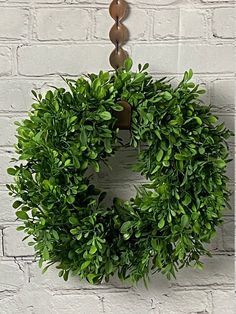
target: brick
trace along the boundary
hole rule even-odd
[[[8,175],[6,169],[9,167],[11,167],[10,161],[13,156],[13,152],[11,150],[5,149],[0,149],[0,161],[1,159],[0,166],[0,174],[1,172],[0,180],[0,184],[12,183],[13,181],[13,180],[12,176]]]
[[[132,58],[136,61],[134,64],[147,62],[150,63],[150,71],[161,73],[182,73],[187,69],[192,68],[195,73],[232,73],[233,70],[231,61],[234,57],[234,46],[226,44],[224,45],[192,44],[184,44],[158,45],[134,45],[132,54]]]
[[[137,68],[138,64],[139,63],[143,64],[147,62],[151,65],[149,71],[153,72],[162,73],[176,73],[177,71],[178,49],[178,45],[135,45],[132,49],[132,57],[134,61],[134,68]]]
[[[33,89],[45,96],[45,92],[49,89],[53,88],[50,86],[55,86],[66,87],[65,83],[62,79],[58,78],[53,79],[47,78],[43,78],[42,80],[38,80],[16,79],[8,79],[0,80],[0,91],[1,89],[0,98],[0,112],[8,113],[11,112],[25,112],[31,109],[31,105],[34,101],[31,91]]]
[[[77,291],[73,294],[67,295],[68,291],[64,291],[65,294],[56,292],[48,291],[47,289],[43,289],[39,287],[38,289],[32,289],[30,281],[26,286],[26,290],[22,291],[15,296],[15,302],[17,307],[23,305],[24,309],[30,309],[30,313],[38,314],[42,313],[63,314],[85,314],[89,313],[94,314],[102,314],[102,302],[98,296],[94,295],[82,295],[77,293]],[[10,312],[18,314],[24,313],[26,311],[22,311]],[[11,306],[8,307],[11,308]]]
[[[219,4],[224,3],[233,3],[236,1],[234,0],[201,0],[201,2],[206,3],[221,3]]]
[[[179,67],[179,71],[183,72],[185,69],[192,68],[195,72],[195,73],[199,72],[212,73],[227,73],[225,72],[233,73],[232,62],[234,58],[234,46],[232,45],[184,45],[184,44],[180,46],[180,51],[179,60],[180,58]]]
[[[235,38],[236,32],[235,15],[236,11],[235,8],[218,8],[220,9],[215,9],[213,15],[213,33],[214,37],[227,38]]]
[[[62,74],[77,75],[86,72],[98,72],[102,69],[109,69],[110,67],[108,63],[108,57],[111,51],[111,47],[103,45],[72,45],[68,46],[62,45],[56,46],[34,46],[20,47],[18,50],[18,63],[19,73],[23,75],[35,76],[55,74],[61,73]]]
[[[78,295],[75,297],[72,295],[57,295],[53,297],[53,307],[56,313],[65,314],[78,314],[78,309],[80,314],[85,314],[87,313],[92,314],[100,314],[104,313],[102,307],[102,303],[98,296],[90,295]]]
[[[159,10],[155,12],[154,17],[154,38],[167,38],[169,39],[174,38],[202,38],[206,37],[206,22],[203,14],[204,10],[194,10],[186,9],[178,8],[180,9]]]
[[[236,153],[232,152],[233,147],[230,147],[229,155],[229,159],[233,159],[232,161],[227,164],[226,171],[226,175],[229,179],[230,184],[235,182],[235,169],[233,160],[235,160],[235,154]],[[233,144],[233,140],[235,139],[231,138],[229,143],[232,145]]]
[[[20,120],[19,117],[12,117],[0,116],[0,146],[9,146],[16,143],[17,139],[15,137],[16,127],[14,124],[14,123],[16,120]]]
[[[0,111],[7,111],[5,112],[14,111],[25,111],[29,109],[29,102],[30,104],[32,98],[30,90],[32,89],[33,85],[33,83],[25,81],[22,80],[22,81],[14,79],[15,80],[0,80],[0,91],[1,89],[0,98]]]
[[[200,260],[202,260],[204,264],[204,268],[202,271],[196,270],[192,268],[186,268],[178,272],[176,281],[173,281],[173,287],[180,288],[178,287],[210,286],[215,286],[213,285],[219,286],[226,285],[233,286],[234,282],[234,279],[232,275],[234,272],[234,257],[232,256],[215,255],[211,258],[204,257]]]
[[[35,0],[36,3],[43,4],[61,4],[59,3],[73,4],[88,3],[88,4],[92,2],[92,0]]]
[[[152,20],[150,15],[149,15],[147,10],[141,9],[132,9],[132,14],[128,15],[124,22],[129,31],[129,40],[148,40],[149,36],[149,30],[151,26]],[[137,23],[137,21],[142,21],[141,23]]]
[[[167,6],[172,4],[176,4],[177,0],[154,0],[156,1],[150,0],[136,0],[138,1],[133,0],[129,0],[130,4],[131,3],[137,4],[138,3],[146,5],[146,4],[149,5],[158,5],[156,6],[160,5]]]
[[[224,250],[223,246],[222,231],[222,226],[216,228],[216,232],[215,237],[212,238],[210,243],[209,244],[205,244],[205,246],[213,255],[214,253],[217,254],[218,252],[222,252]]]
[[[213,310],[212,314],[220,314],[224,313],[231,314],[235,314],[236,303],[235,302],[235,291],[226,291],[228,290],[222,291],[217,290],[212,292],[213,302]]]
[[[231,130],[233,131],[234,129],[234,121],[235,117],[234,115],[225,113],[226,114],[222,113],[223,114],[219,113],[218,116],[219,120],[219,124],[220,123],[224,121],[225,122],[225,126]]]
[[[85,40],[88,34],[88,30],[91,24],[89,14],[87,10],[81,9],[73,9],[67,8],[59,9],[51,8],[49,9],[40,9],[36,10],[36,23],[37,25],[36,30],[36,34],[37,38],[41,41],[54,40],[61,40],[59,41],[68,40]]]
[[[112,280],[111,283],[103,283],[99,285],[91,285],[85,280],[81,281],[78,276],[70,276],[68,281],[66,282],[61,278],[58,275],[59,270],[53,265],[49,268],[45,274],[42,274],[41,270],[36,262],[31,262],[33,263],[29,263],[29,272],[31,287],[31,289],[48,289],[53,291],[74,290],[83,291],[83,289],[92,293],[97,290],[102,291],[107,291],[109,288],[111,292],[117,289],[120,289],[120,287],[124,288],[124,284],[122,284],[116,279]]]
[[[0,228],[0,256],[3,256],[3,242],[2,231]]]
[[[6,190],[0,190],[0,222],[4,222],[7,221],[7,222],[11,221],[15,221],[16,218],[15,213],[15,209],[13,209],[12,205],[13,201],[14,201],[12,197],[8,195],[8,191]]]
[[[9,48],[5,47],[0,47],[0,76],[6,75],[10,75],[12,70],[11,55],[11,50]]]
[[[232,218],[225,218],[222,226],[223,240],[223,246],[224,250],[234,252],[235,246],[235,228],[234,219]]]
[[[129,32],[129,40],[147,40],[149,35],[149,30],[151,19],[146,10],[142,9],[132,9],[132,13],[124,21],[124,25],[128,28]],[[101,40],[109,40],[109,31],[115,22],[111,18],[107,9],[100,9],[95,11],[94,15],[95,17],[95,27],[94,38]],[[137,23],[138,19],[142,21],[142,23]]]
[[[8,3],[15,4],[16,3],[17,4],[21,4],[28,3],[31,1],[29,0],[8,0]]]
[[[26,282],[25,289],[19,293],[15,296],[15,303],[17,307],[17,311],[22,305],[23,309],[24,310],[17,312],[11,312],[11,314],[13,313],[22,314],[20,313],[25,313],[25,309],[30,309],[30,314],[32,313],[36,314],[45,313],[55,314],[60,313],[55,310],[53,306],[53,299],[54,297],[51,291],[49,291],[46,289],[32,289],[30,282]],[[50,308],[50,313],[49,311]]]
[[[62,0],[35,0],[36,3],[43,4],[59,4],[65,2]]]
[[[177,292],[168,292],[160,297],[158,297],[158,306],[160,310],[159,314],[184,314],[191,313],[195,314],[196,313],[207,314],[211,313],[211,305],[209,301],[208,293],[204,291],[179,291]]]
[[[0,267],[1,271],[0,282],[0,292],[9,291],[19,291],[22,287],[24,283],[24,269],[23,269],[21,264],[20,268],[18,264],[11,261],[1,261],[0,259]]]
[[[26,244],[30,241],[31,241],[29,237],[26,241],[22,241],[22,239],[27,235],[22,232],[20,232],[16,230],[16,226],[9,226],[3,230],[4,251],[4,255],[7,256],[30,256],[34,255],[34,249]]]
[[[100,295],[103,297],[104,309],[104,313],[107,314],[113,313],[118,314],[127,314],[125,313],[134,314],[138,314],[149,313],[150,310],[151,312],[151,303],[148,299],[144,299],[137,294],[131,293],[116,293],[114,294],[110,293],[108,294]]]
[[[211,98],[211,102],[213,106],[217,111],[218,112],[228,112],[235,113],[235,92],[236,84],[235,86],[236,81],[231,79],[227,79],[229,80],[217,80],[213,82],[212,94]]]
[[[235,202],[235,188],[234,184],[229,184],[229,189],[231,193],[229,203],[231,207],[232,208],[226,208],[224,215],[225,216],[234,216],[235,214],[234,208]]]
[[[217,113],[218,119],[219,117],[218,123],[220,123],[224,122],[226,127],[230,129],[232,131],[234,130],[235,116],[229,113],[219,113],[218,115]],[[234,142],[234,138],[232,136],[228,141],[232,142],[233,140]]]
[[[6,294],[2,296],[4,297],[0,299],[0,304],[1,312],[5,314],[18,314],[23,313],[25,312],[25,308],[21,301],[18,299],[16,295],[12,295],[8,293],[4,293]]]
[[[13,40],[19,40],[23,39],[27,36],[28,30],[28,10],[24,9],[16,8],[1,8],[0,13],[0,39]]]

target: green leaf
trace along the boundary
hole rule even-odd
[[[187,159],[186,156],[183,155],[179,153],[176,153],[174,156],[175,159],[178,160],[182,161],[183,160]]]
[[[151,173],[152,174],[156,173],[161,167],[160,163],[159,165],[158,163]]]
[[[95,172],[99,173],[98,172],[100,171],[100,167],[98,162],[96,161],[92,161],[92,164],[94,168]]]
[[[74,235],[78,234],[78,232],[79,232],[77,228],[72,228],[74,229],[70,229],[70,233]]]
[[[93,245],[92,245],[89,251],[89,254],[93,255],[94,254],[97,252],[97,247]]]
[[[18,231],[23,231],[25,228],[25,226],[19,226],[15,229]]]
[[[187,215],[183,215],[181,218],[181,225],[183,228],[188,226],[189,222],[189,217]]]
[[[151,238],[151,244],[153,249],[156,251],[158,250],[158,246],[157,241],[154,237],[152,240]]]
[[[77,218],[73,216],[72,215],[69,219],[69,222],[73,225],[78,225],[79,222]]]
[[[218,118],[216,116],[210,115],[212,116],[209,116],[207,120],[211,123],[214,124],[218,121]]]
[[[56,113],[57,112],[59,111],[59,105],[58,101],[55,100],[53,103]]]
[[[166,90],[163,94],[164,99],[168,101],[172,99],[172,95],[167,91]]]
[[[65,271],[63,275],[63,278],[66,282],[68,279],[69,275],[69,271]]]
[[[224,168],[226,166],[226,162],[224,160],[220,159],[219,159],[215,161],[215,165],[218,166],[216,167],[221,169]]]
[[[86,146],[87,144],[87,136],[86,132],[84,128],[82,128],[80,135],[80,141],[83,146]]]
[[[131,234],[125,233],[123,236],[124,240],[128,240],[131,236]]]
[[[18,211],[17,210],[16,215],[19,219],[25,220],[29,219],[29,218],[28,214],[24,211]]]
[[[53,99],[53,94],[51,90],[47,91],[47,92],[45,96],[46,99],[50,101]]]
[[[42,252],[42,256],[44,261],[49,260],[49,254],[48,250],[46,246],[45,245]]]
[[[42,273],[43,274],[47,271],[50,266],[51,265],[47,265],[47,266],[43,268]]]
[[[149,67],[149,63],[145,63],[142,69],[142,71],[144,71]]]
[[[162,149],[160,149],[157,154],[156,159],[159,163],[160,162],[162,158],[164,153]]]
[[[193,76],[193,70],[191,69],[189,69],[188,74],[188,80],[190,80]]]
[[[112,273],[113,269],[113,265],[111,260],[109,261],[105,264],[105,268],[106,274],[108,274]]]
[[[58,240],[59,240],[59,235],[57,231],[56,230],[52,230],[52,233],[55,239]]]
[[[22,205],[22,202],[17,200],[17,201],[14,202],[12,206],[14,206],[12,207],[16,209]]]
[[[102,111],[104,112],[99,113],[99,116],[104,120],[110,120],[111,119],[111,115],[110,112],[106,111]]]
[[[89,283],[92,284],[93,284],[93,279],[97,276],[94,274],[88,274],[86,277]]]
[[[205,148],[204,147],[201,147],[199,148],[199,152],[202,156],[205,152]]]
[[[70,204],[73,204],[75,201],[75,197],[73,195],[69,195],[67,198],[67,202]]]
[[[64,164],[65,166],[66,167],[70,165],[71,164],[71,160],[69,159],[67,159]]]
[[[123,223],[120,229],[120,232],[124,234],[127,233],[127,232],[130,228],[132,226],[132,222],[131,221],[127,221]]]
[[[159,221],[158,226],[161,230],[164,226],[165,224],[165,219],[163,218]]]
[[[188,206],[191,202],[191,197],[188,195],[186,195],[182,203],[186,206]]]
[[[202,120],[198,117],[194,117],[194,118],[199,125],[202,125]]]
[[[128,72],[131,70],[133,63],[131,58],[126,58],[124,62],[124,66],[127,73]]]
[[[160,140],[162,140],[160,133],[158,130],[155,130],[155,133],[159,139]]]
[[[91,261],[89,260],[84,262],[83,262],[81,266],[81,270],[84,270],[85,269],[90,265]]]
[[[15,175],[17,170],[13,168],[8,168],[7,171],[8,174],[11,175]]]
[[[32,90],[31,91],[31,92],[36,99],[37,99],[37,95],[36,91]]]
[[[124,110],[124,107],[118,104],[116,104],[112,106],[112,109],[119,112]]]

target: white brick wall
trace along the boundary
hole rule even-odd
[[[141,282],[133,287],[127,284],[121,284],[116,276],[108,284],[104,283],[98,286],[92,286],[85,282],[81,282],[75,277],[66,282],[57,277],[57,271],[52,268],[43,276],[32,256],[32,248],[21,242],[23,235],[15,230],[17,223],[11,205],[13,201],[8,195],[5,186],[11,179],[5,172],[13,155],[14,131],[14,121],[24,116],[31,103],[31,88],[44,91],[51,85],[64,85],[58,74],[76,76],[88,71],[96,72],[102,69],[110,69],[108,58],[113,46],[107,37],[113,22],[108,13],[109,0],[0,0],[0,295],[0,314],[40,313],[65,314],[133,314],[222,314],[233,314],[235,309],[234,298],[234,211],[227,210],[224,218],[225,224],[218,229],[217,236],[209,246],[213,254],[213,259],[204,258],[206,266],[202,272],[184,268],[177,276],[177,280],[168,281],[160,275],[152,275],[148,291]],[[129,0],[130,14],[124,22],[130,31],[130,39],[126,46],[135,64],[149,62],[151,71],[155,77],[167,76],[180,78],[182,72],[191,67],[196,74],[195,80],[207,86],[207,94],[203,100],[211,102],[214,110],[233,129],[235,118],[235,0]],[[113,171],[104,170],[94,179],[109,193],[108,202],[116,195],[126,199],[135,194],[134,185],[145,180],[128,169],[136,157],[132,149],[118,152],[112,163]],[[228,169],[231,189],[235,189],[234,168],[232,163]],[[232,154],[234,149],[233,141],[231,147]],[[233,196],[231,202],[233,207]]]
[[[40,9],[36,10],[36,27],[35,32],[36,36],[40,41],[57,40],[55,41],[70,40],[86,40],[88,35],[88,29],[91,24],[90,20],[90,16],[88,10],[82,9],[76,9],[72,10],[69,8],[59,9],[52,8],[48,9]]]

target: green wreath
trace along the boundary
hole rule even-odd
[[[155,80],[146,72],[147,63],[136,72],[131,72],[132,60],[127,58],[124,68],[112,73],[102,72],[81,77],[77,80],[66,80],[70,91],[60,88],[47,92],[45,98],[33,91],[35,102],[28,118],[18,124],[18,143],[15,147],[19,157],[15,166],[8,169],[8,173],[14,176],[15,183],[7,185],[11,195],[18,198],[12,206],[17,209],[16,216],[24,223],[17,230],[24,230],[33,239],[28,244],[34,246],[35,253],[39,258],[39,266],[47,262],[43,271],[56,262],[60,276],[67,280],[69,273],[86,279],[91,283],[100,283],[103,279],[107,281],[117,271],[120,279],[130,279],[134,282],[148,278],[149,269],[166,274],[168,278],[183,266],[192,266],[202,268],[201,255],[210,254],[204,245],[214,236],[217,227],[222,221],[221,217],[229,196],[225,171],[228,160],[228,151],[226,140],[233,134],[222,124],[217,124],[217,117],[211,114],[209,106],[202,104],[199,97],[204,91],[190,81],[192,77],[192,71],[185,72],[183,79],[175,89],[167,79]],[[100,164],[115,153],[120,144],[119,131],[115,126],[117,120],[112,112],[124,109],[117,102],[122,99],[127,101],[132,107],[131,139],[130,146],[138,149],[138,163],[133,167],[148,179],[148,183],[137,187],[137,195],[128,202],[115,197],[110,209],[102,204],[106,193],[95,187],[90,181],[87,170],[92,167],[96,172],[100,172]]]

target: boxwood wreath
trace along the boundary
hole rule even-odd
[[[222,223],[222,213],[228,202],[229,194],[225,170],[228,160],[228,149],[226,141],[233,133],[217,122],[217,117],[210,112],[210,106],[204,104],[199,98],[205,91],[191,81],[192,70],[185,72],[184,77],[177,87],[173,87],[166,78],[155,80],[146,70],[149,64],[139,65],[137,72],[131,72],[132,60],[127,58],[124,68],[111,72],[102,72],[81,76],[76,80],[66,79],[69,91],[62,88],[56,88],[47,92],[45,98],[33,91],[35,100],[28,118],[17,124],[18,142],[15,146],[19,158],[14,160],[15,166],[8,169],[8,173],[14,176],[14,184],[7,185],[10,194],[18,198],[12,205],[17,209],[16,215],[23,224],[16,229],[24,231],[32,239],[28,244],[34,246],[35,254],[39,259],[39,266],[45,265],[43,271],[56,262],[60,275],[67,281],[69,273],[87,279],[89,283],[100,283],[103,279],[107,280],[117,272],[121,280],[129,278],[134,282],[148,278],[149,270],[161,272],[170,278],[182,267],[191,266],[202,269],[201,255],[211,255],[205,246],[216,233],[216,227]],[[127,201],[115,197],[113,203],[108,209],[103,203],[106,193],[93,185],[86,171],[91,167],[98,173],[101,165],[120,148],[119,130],[115,127],[116,119],[112,113],[123,109],[117,102],[122,99],[127,101],[132,107],[131,139],[130,146],[138,150],[138,161],[133,169],[145,176],[149,182],[138,187],[136,196]]]

